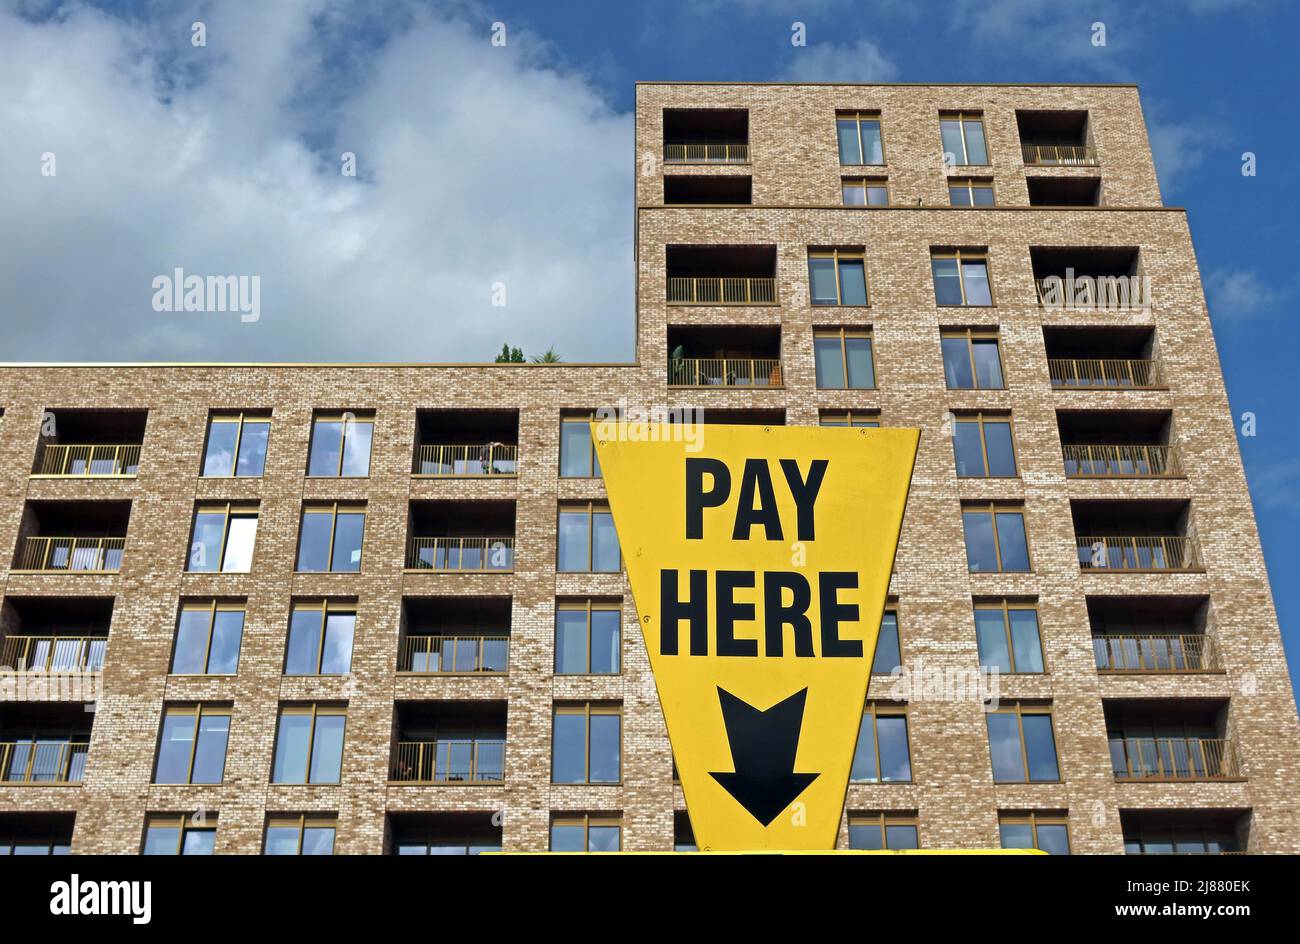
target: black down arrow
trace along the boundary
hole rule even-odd
[[[793,802],[820,774],[793,772],[807,693],[807,687],[765,710],[759,710],[719,687],[718,692],[735,772],[711,772],[711,776],[765,827]]]

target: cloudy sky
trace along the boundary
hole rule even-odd
[[[1286,161],[1300,148],[1293,43],[1300,15],[1284,0],[1163,0],[946,0],[659,0],[653,3],[396,0],[0,0],[0,360],[487,360],[508,340],[532,353],[553,345],[570,361],[632,358],[632,103],[636,79],[854,81],[1138,82],[1166,203],[1187,206],[1235,413],[1255,413],[1257,435],[1241,440],[1285,626],[1300,623],[1300,589],[1290,589],[1300,562],[1300,439],[1288,398],[1300,356],[1300,322],[1291,316],[1300,288],[1290,213],[1297,205],[1297,179]],[[179,267],[194,275],[259,274],[262,318],[251,325],[228,313],[156,313],[151,281]],[[794,21],[806,24],[807,47],[789,43]],[[356,154],[356,177],[339,173],[342,153]],[[1104,49],[1088,41],[1096,21],[1107,24]],[[1257,154],[1257,176],[1240,174],[1245,151]],[[506,23],[506,45],[492,45],[494,21]],[[191,42],[194,21],[206,26],[206,46]]]

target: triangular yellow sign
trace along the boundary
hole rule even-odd
[[[697,843],[704,850],[830,849],[834,848],[919,437],[916,429],[820,428],[705,425],[688,438],[676,424],[594,423],[591,428]]]

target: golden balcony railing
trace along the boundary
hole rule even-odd
[[[1133,571],[1139,572],[1196,570],[1202,566],[1195,541],[1189,537],[1168,535],[1104,535],[1100,536],[1076,536],[1079,566],[1086,570]]]
[[[668,363],[668,385],[675,386],[775,387],[779,387],[783,384],[780,360],[775,358],[671,358]]]
[[[99,671],[103,669],[107,638],[102,636],[10,635],[0,641],[0,666],[17,671],[29,671],[36,670],[49,672],[72,671]]]
[[[1229,740],[1191,737],[1113,737],[1109,741],[1114,776],[1118,780],[1198,780],[1237,779],[1242,776],[1235,749]]]
[[[1156,361],[1148,359],[1105,359],[1049,358],[1048,363],[1051,385],[1056,388],[1102,389],[1121,388],[1155,388],[1160,386],[1161,378]]]
[[[747,163],[749,159],[748,143],[712,142],[687,142],[664,143],[664,163]]]
[[[28,740],[0,742],[0,782],[7,784],[53,784],[80,783],[83,777],[88,748],[88,743],[62,741]]]
[[[1098,164],[1095,147],[1087,145],[1045,144],[1022,144],[1023,162],[1027,165],[1061,165],[1094,166]]]
[[[141,448],[139,444],[47,444],[42,447],[37,469],[34,474],[46,476],[93,477],[134,476],[138,471]]]
[[[501,783],[504,779],[504,761],[505,739],[451,739],[432,741],[402,741],[397,743],[390,771],[390,781],[405,783],[432,784],[448,784]]]
[[[40,536],[24,538],[14,569],[32,571],[116,572],[120,569],[125,538],[121,537],[65,537]]]
[[[1202,634],[1106,634],[1092,636],[1096,666],[1102,672],[1155,674],[1160,673],[1188,673],[1214,671],[1217,667],[1212,637]]]
[[[508,665],[509,636],[505,634],[485,634],[481,635],[410,635],[403,637],[399,646],[398,672],[421,674],[504,674]]]
[[[670,277],[667,281],[667,301],[671,304],[721,305],[772,304],[777,303],[776,279],[771,277]]]
[[[1150,284],[1146,278],[1134,276],[1089,276],[1084,272],[1067,279],[1063,276],[1035,279],[1036,300],[1041,305],[1054,309],[1069,309],[1074,310],[1148,308],[1151,304]]]
[[[1066,476],[1078,478],[1101,477],[1174,477],[1181,474],[1174,448],[1168,445],[1122,444],[1067,444],[1062,446]]]
[[[480,444],[430,444],[417,446],[413,470],[413,474],[421,476],[453,477],[490,476],[514,476],[517,472],[517,446],[498,443]]]
[[[514,552],[514,537],[417,537],[409,539],[406,560],[406,569],[451,572],[478,571],[505,572],[513,570]]]

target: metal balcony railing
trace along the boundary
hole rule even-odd
[[[12,635],[0,640],[0,666],[19,671],[99,671],[103,669],[107,638],[102,636],[32,636]]]
[[[37,469],[34,474],[48,476],[87,477],[135,476],[138,471],[141,448],[139,444],[47,444],[42,447]]]
[[[517,446],[498,443],[474,444],[430,444],[417,446],[413,471],[414,475],[443,477],[472,476],[511,476],[517,473]]]
[[[504,779],[504,761],[505,739],[462,739],[427,741],[403,741],[397,743],[390,771],[390,780],[394,782],[428,784],[448,784],[501,783]]]
[[[508,669],[509,636],[505,634],[485,635],[409,635],[402,638],[399,648],[398,672],[417,674],[504,674]]]
[[[1203,672],[1216,670],[1217,666],[1211,637],[1203,634],[1105,634],[1092,637],[1097,669],[1102,672],[1140,673],[1148,674]]]
[[[513,569],[514,550],[514,537],[416,537],[408,540],[406,564],[407,569],[455,572],[473,571],[506,572]]]
[[[1063,165],[1094,166],[1098,164],[1095,147],[1087,145],[1049,144],[1024,144],[1022,148],[1023,160],[1026,165]]]
[[[747,163],[749,159],[748,144],[736,142],[716,142],[685,141],[664,144],[664,163]]]
[[[24,538],[15,566],[15,570],[40,571],[117,572],[120,568],[125,538],[121,537],[67,537],[39,536]]]
[[[675,358],[668,361],[668,385],[676,386],[779,387],[783,384],[780,360],[775,358]]]
[[[1176,452],[1170,445],[1100,444],[1067,444],[1062,446],[1066,476],[1079,478],[1098,477],[1173,477],[1181,474]]]
[[[47,784],[78,783],[82,781],[89,744],[80,742],[28,740],[0,742],[0,782],[8,784]]]
[[[1114,775],[1117,780],[1199,780],[1236,779],[1242,777],[1235,748],[1229,740],[1191,737],[1112,737],[1109,742]]]
[[[1106,359],[1050,358],[1048,362],[1050,380],[1053,387],[1060,388],[1100,389],[1121,388],[1154,388],[1160,386],[1161,378],[1156,361],[1148,359]]]
[[[776,279],[771,277],[669,277],[667,287],[667,301],[672,304],[726,305],[773,304],[777,303]]]
[[[1099,536],[1076,536],[1080,568],[1088,570],[1135,571],[1179,571],[1200,569],[1201,563],[1195,541],[1191,537],[1166,535],[1103,535]]]

